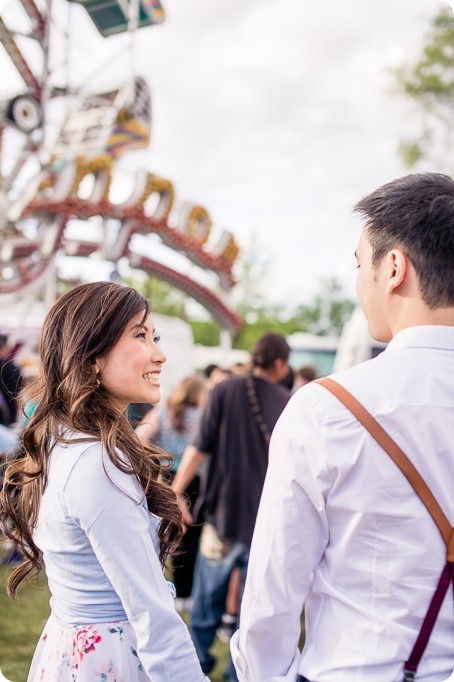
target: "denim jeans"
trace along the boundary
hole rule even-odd
[[[233,543],[227,555],[220,560],[207,559],[199,551],[196,562],[193,589],[193,602],[191,622],[191,634],[203,672],[207,674],[212,670],[215,664],[215,659],[209,652],[224,613],[226,599],[231,573],[235,567],[240,567],[242,574],[242,587],[244,585],[249,555],[249,548],[241,543]],[[225,679],[229,682],[238,682],[231,658],[225,672]]]

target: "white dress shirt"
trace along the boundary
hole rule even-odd
[[[135,476],[120,471],[103,451],[100,442],[92,443],[73,443],[55,446],[51,453],[47,484],[41,502],[37,527],[34,534],[35,542],[42,551],[51,595],[51,615],[64,626],[126,620],[130,622],[136,635],[138,655],[145,671],[153,682],[200,682],[206,679],[202,672],[187,628],[177,612],[158,557],[157,517],[150,514],[141,488]]]
[[[269,465],[255,529],[238,631],[231,641],[232,654],[240,682],[295,682],[298,672],[314,682],[402,682],[404,662],[410,654],[446,560],[446,547],[432,518],[399,469],[354,417],[332,394],[318,384],[309,384],[296,392],[283,412],[272,434]],[[379,357],[333,377],[357,398],[398,443],[422,475],[450,521],[454,526],[454,327],[420,326],[400,331]],[[450,587],[415,679],[422,682],[440,682],[450,677],[454,668],[454,634],[453,591]],[[302,654],[298,648],[303,603],[305,607],[306,641]]]

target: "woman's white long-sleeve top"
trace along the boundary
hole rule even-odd
[[[177,613],[158,558],[157,518],[149,513],[143,493],[136,476],[121,471],[112,463],[99,442],[56,444],[51,452],[47,483],[43,496],[34,538],[43,555],[51,596],[51,613],[60,623],[73,625],[128,619],[136,633],[138,654],[145,671],[153,681],[196,682],[204,679],[187,627]]]

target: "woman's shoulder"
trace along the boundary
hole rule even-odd
[[[56,475],[61,481],[66,489],[85,485],[92,489],[107,490],[111,488],[124,491],[139,498],[137,478],[129,471],[129,461],[122,451],[116,451],[117,460],[121,468],[111,459],[101,441],[88,437],[84,434],[70,434],[64,441],[60,441],[54,446],[51,457],[51,469],[50,473]]]
[[[80,462],[84,462],[92,468],[97,468],[97,463],[101,461],[102,457],[102,445],[100,441],[89,439],[81,434],[65,433],[54,444],[50,452],[49,465],[49,482],[59,482],[65,484],[73,471],[78,466]]]
[[[58,463],[61,466],[65,465],[70,467],[80,458],[84,455],[94,457],[99,456],[102,451],[102,446],[101,441],[89,436],[85,434],[65,431],[55,441],[50,451],[50,458],[53,466]]]
[[[120,452],[115,453],[119,466],[112,460],[100,441],[90,443],[80,444],[79,448],[71,444],[66,454],[70,453],[64,479],[59,482],[60,496],[66,510],[67,515],[78,523],[84,529],[91,527],[101,514],[105,514],[107,510],[130,509],[131,502],[134,507],[142,505],[146,508],[145,496],[136,475],[129,471],[125,456]]]

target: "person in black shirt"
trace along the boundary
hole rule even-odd
[[[11,358],[11,353],[8,344],[8,340],[6,336],[2,334],[0,336],[0,390],[1,394],[0,399],[0,423],[8,427],[16,421],[17,409],[17,397],[21,389],[22,384],[20,371]]]
[[[246,376],[233,376],[219,383],[212,389],[194,442],[187,447],[172,486],[176,491],[184,491],[201,464],[205,462],[201,479],[201,490],[194,514],[197,523],[204,522],[194,580],[191,632],[203,671],[208,674],[216,661],[209,651],[223,615],[230,576],[235,567],[241,567],[244,581],[252,536],[268,462],[268,442],[275,424],[290,396],[290,392],[279,383],[289,372],[289,346],[283,336],[271,333],[262,337],[253,349],[251,361],[252,371]],[[237,680],[233,667],[229,665],[225,675],[227,680]],[[182,510],[186,524],[194,523],[187,508]]]

